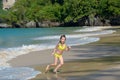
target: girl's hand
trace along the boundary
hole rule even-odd
[[[68,46],[69,49],[71,49],[71,46]]]
[[[71,46],[68,46],[68,50],[72,49],[71,48]]]
[[[54,52],[51,54],[54,55]]]
[[[71,48],[71,46],[68,46],[67,49],[68,52]]]

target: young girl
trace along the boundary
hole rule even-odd
[[[56,45],[55,49],[54,49],[52,54],[54,55],[54,63],[49,65],[47,65],[45,73],[46,72],[48,72],[51,66],[56,66],[56,67],[53,72],[57,73],[57,70],[64,64],[64,60],[62,55],[64,51],[66,51],[70,50],[71,47],[69,47],[65,44],[66,38],[66,36],[65,35],[61,35],[59,43]],[[60,63],[57,65],[59,59]]]

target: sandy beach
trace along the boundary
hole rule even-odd
[[[81,79],[81,77],[95,73],[99,71],[109,69],[113,67],[118,66],[120,65],[120,26],[116,27],[113,27],[108,29],[116,30],[116,32],[112,34],[98,36],[100,37],[100,41],[99,41],[92,43],[84,45],[74,46],[71,47],[73,48],[69,51],[64,53],[63,56],[65,60],[65,63],[62,68],[61,66],[60,73],[56,74],[51,73],[43,74],[45,69],[46,65],[52,63],[53,61],[53,56],[51,55],[52,51],[51,49],[47,50],[38,51],[32,52],[28,54],[22,55],[9,61],[10,65],[14,67],[21,67],[25,66],[34,68],[34,69],[39,71],[43,73],[38,75],[34,78],[30,80],[84,80],[86,79]],[[53,69],[52,67],[51,70]]]

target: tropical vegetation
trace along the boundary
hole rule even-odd
[[[33,20],[38,22],[45,21],[57,22],[64,23],[71,21],[76,22],[80,19],[86,16],[90,16],[93,15],[93,16],[97,15],[101,18],[99,19],[109,19],[117,17],[120,17],[120,1],[118,0],[17,0],[13,7],[6,12],[6,14],[2,14],[0,10],[0,17],[6,19],[7,22],[10,23],[14,22],[18,23],[27,21],[28,22]]]

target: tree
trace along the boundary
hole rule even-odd
[[[92,14],[93,8],[91,4],[90,0],[65,0],[65,2],[64,6],[66,10],[65,13],[67,13],[67,15],[65,14],[66,15],[65,22],[67,22],[71,20],[73,20],[75,22],[79,19],[90,14],[91,12]]]
[[[80,19],[84,17],[93,15],[93,19],[95,15],[99,15],[100,18],[105,19],[109,19],[113,17],[117,17],[120,16],[120,1],[118,0],[17,0],[17,1],[13,7],[7,11],[5,11],[7,15],[4,14],[2,10],[0,13],[1,14],[0,16],[4,17],[5,19],[11,23],[13,21],[18,23],[23,22],[28,22],[33,20],[34,21],[40,22],[45,21],[56,21],[62,23],[68,22],[71,21],[76,22]]]
[[[101,0],[99,1],[98,2],[98,14],[102,16],[101,17],[109,19],[110,18],[116,16],[120,16],[120,4],[119,6],[120,2],[119,0]]]

